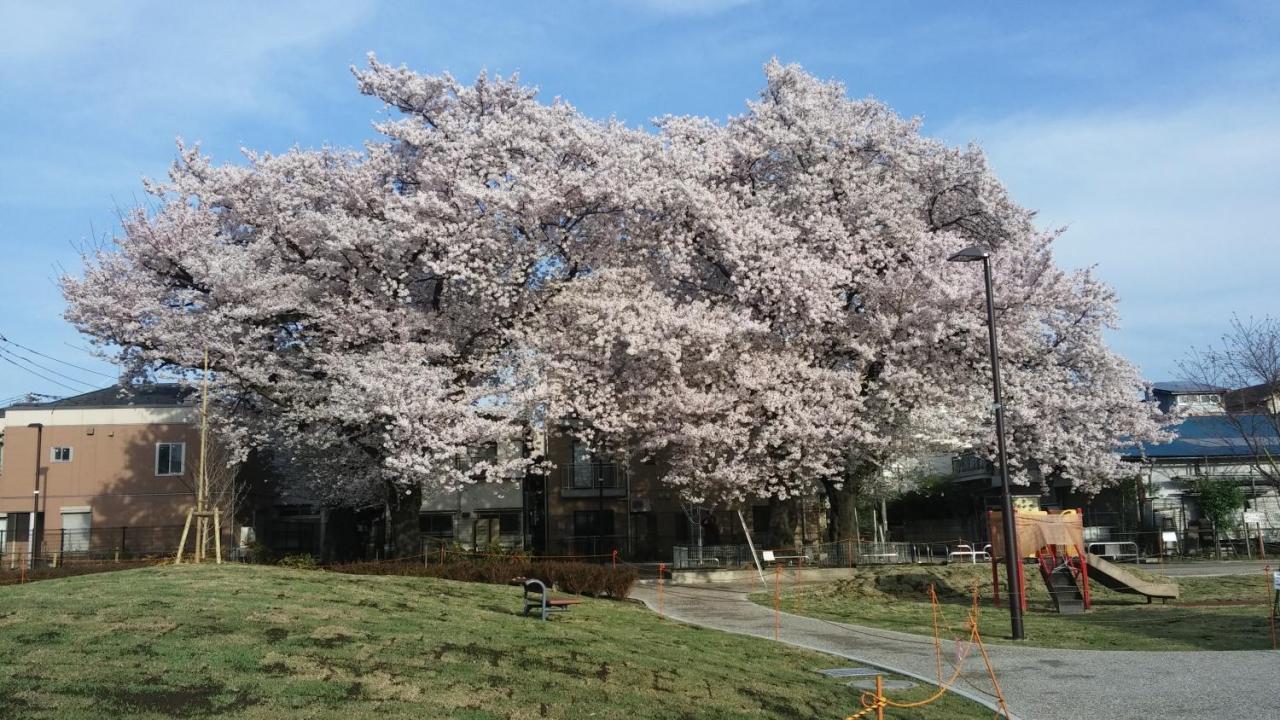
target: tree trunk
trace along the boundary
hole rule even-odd
[[[822,484],[828,501],[828,539],[833,543],[857,538],[857,505],[864,480],[874,475],[876,467],[868,464],[858,464],[852,468],[838,488],[836,480],[823,480]]]
[[[776,548],[793,547],[795,543],[795,526],[794,509],[795,503],[794,499],[784,500],[770,497],[769,531],[767,540],[769,548]]]
[[[1213,539],[1215,550],[1215,558],[1220,561],[1222,558],[1221,547],[1218,529],[1218,524],[1215,520],[1212,524]]]
[[[388,531],[391,556],[403,558],[420,555],[423,551],[419,519],[422,502],[422,489],[415,483],[406,494],[404,487],[389,487],[389,520]]]
[[[827,500],[828,509],[827,538],[829,542],[841,542],[846,540],[855,539],[857,522],[856,517],[856,509],[857,497],[856,488],[851,488],[850,483],[844,483],[842,488],[837,488],[834,481],[824,480],[822,484]]]

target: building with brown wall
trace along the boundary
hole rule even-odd
[[[30,556],[33,513],[39,556],[109,555],[170,551],[176,544],[186,512],[194,501],[194,479],[200,443],[197,415],[186,388],[168,384],[128,388],[112,387],[47,403],[16,405],[3,410],[3,453],[0,464],[0,546],[6,567]]]
[[[595,452],[573,437],[571,422],[561,422],[546,432],[542,450],[551,468],[545,475],[527,480],[532,487],[526,494],[534,550],[548,555],[609,556],[615,548],[624,558],[645,561],[671,561],[674,547],[697,545],[699,529],[704,546],[746,544],[742,523],[744,519],[757,541],[790,547],[793,543],[818,541],[821,532],[819,503],[812,501],[798,506],[801,515],[794,524],[793,540],[777,540],[770,521],[771,504],[764,500],[744,509],[742,521],[734,510],[723,507],[692,509],[682,504],[678,492],[663,483],[663,460],[618,459],[625,453],[611,454],[607,447]]]

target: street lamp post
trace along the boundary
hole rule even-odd
[[[28,427],[36,430],[35,473],[33,495],[33,510],[29,524],[28,547],[31,556],[30,561],[30,568],[34,570],[39,550],[40,538],[37,530],[40,502],[40,468],[42,456],[42,437],[43,423],[30,423]]]
[[[998,455],[1002,492],[1002,520],[1004,539],[1004,548],[1012,637],[1017,641],[1025,638],[1021,602],[1021,590],[1018,580],[1018,565],[1020,561],[1007,466],[1007,454],[1004,427],[1004,411],[1002,400],[997,333],[994,311],[992,275],[990,265],[990,251],[978,246],[970,246],[947,259],[952,262],[982,262],[985,285],[987,319],[990,349]]]

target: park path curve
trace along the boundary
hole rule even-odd
[[[1193,720],[1224,718],[1244,720],[1280,720],[1280,653],[1264,651],[1184,651],[1156,652],[1068,650],[988,644],[989,655],[1012,714],[1024,720]],[[781,613],[780,638],[786,644],[816,650],[930,681],[937,678],[932,638]],[[772,640],[776,621],[773,611],[746,598],[752,588],[739,585],[666,585],[663,589],[661,604],[665,616],[690,624]],[[955,690],[994,707],[991,683],[976,650],[972,651]],[[659,604],[658,588],[651,580],[638,585],[631,595],[657,612]],[[944,643],[944,671],[950,674],[958,645]]]

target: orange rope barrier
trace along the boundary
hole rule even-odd
[[[1266,579],[1264,586],[1266,593],[1267,604],[1270,606],[1268,610],[1271,643],[1273,651],[1277,649],[1276,616],[1276,608],[1275,601],[1273,597],[1273,583],[1271,571],[1271,567],[1269,564],[1264,567],[1264,575]],[[1279,589],[1274,592],[1280,592]]]
[[[665,563],[659,563],[658,578],[658,594],[659,612],[660,618],[664,617],[664,585]]]
[[[775,565],[774,603],[775,617],[775,641],[780,640],[780,606],[781,598],[780,594],[781,566]]]
[[[951,689],[960,676],[969,652],[958,652],[954,670],[949,678],[943,679],[941,666],[942,654],[938,620],[940,616],[945,626],[945,615],[942,615],[935,588],[930,585],[931,608],[933,612],[934,644],[938,682],[938,690],[925,699],[912,702],[898,702],[884,695],[882,677],[877,675],[875,691],[866,691],[859,697],[863,709],[844,720],[858,720],[874,712],[878,720],[884,717],[885,708],[911,709],[934,703]],[[981,640],[976,610],[970,610],[968,639],[980,648],[998,702],[999,712],[1008,717],[1008,710],[993,668]],[[976,609],[976,590],[975,586],[975,605]]]

